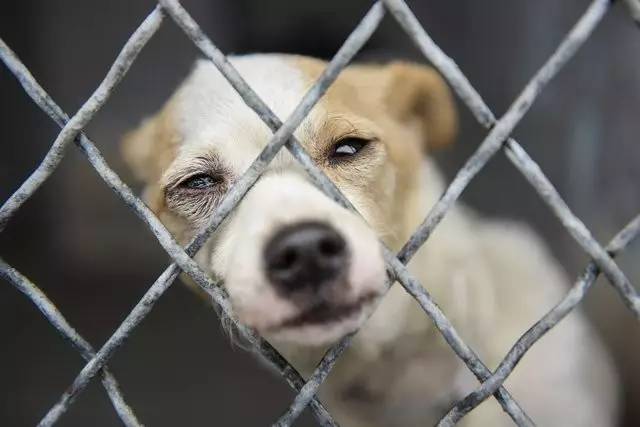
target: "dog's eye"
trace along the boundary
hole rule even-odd
[[[353,137],[349,137],[339,141],[334,145],[333,150],[331,154],[331,158],[336,160],[344,159],[353,156],[358,153],[361,149],[367,145],[369,141],[365,139]]]
[[[185,188],[195,190],[202,190],[210,188],[216,185],[220,180],[210,175],[206,174],[199,174],[192,176],[181,182],[179,186]]]

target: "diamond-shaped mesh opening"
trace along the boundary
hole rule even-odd
[[[332,182],[317,168],[292,134],[314,105],[375,30],[386,12],[393,16],[425,56],[444,76],[481,125],[489,129],[489,133],[453,179],[441,198],[397,255],[385,248],[389,284],[397,281],[418,302],[456,354],[482,383],[476,390],[457,403],[441,421],[440,425],[452,425],[492,394],[517,425],[533,425],[532,421],[502,385],[523,353],[579,303],[601,270],[636,317],[640,317],[640,297],[613,259],[640,230],[640,215],[631,221],[606,247],[602,247],[568,207],[534,161],[510,135],[543,88],[585,42],[611,6],[610,0],[594,0],[553,54],[534,76],[504,115],[498,121],[456,65],[430,38],[403,0],[384,0],[375,2],[288,119],[282,122],[250,88],[177,0],[160,0],[158,5],[129,39],[102,83],[70,120],[40,86],[6,44],[0,40],[0,56],[38,106],[63,129],[40,165],[0,209],[0,230],[21,206],[56,169],[70,144],[75,142],[105,182],[148,227],[174,261],[160,276],[104,345],[96,351],[65,321],[62,315],[40,290],[19,272],[0,259],[0,275],[28,296],[62,335],[66,337],[87,362],[72,384],[43,418],[40,425],[47,426],[55,423],[96,375],[100,378],[118,415],[125,425],[137,427],[140,423],[124,399],[117,383],[107,366],[108,361],[183,270],[218,304],[220,313],[229,313],[229,302],[224,290],[202,271],[191,257],[236,206],[278,151],[284,147],[302,164],[318,187],[349,210],[354,208]],[[184,248],[178,245],[162,224],[111,169],[94,144],[81,132],[108,98],[144,46],[160,27],[165,15],[169,16],[224,75],[248,105],[275,132],[272,139],[249,169],[228,192],[209,220],[209,224]],[[495,372],[491,372],[460,336],[426,290],[408,271],[404,265],[428,238],[471,180],[499,150],[505,150],[509,160],[523,175],[584,251],[593,259],[563,300],[521,337]],[[308,404],[320,425],[335,425],[332,417],[315,395],[337,359],[350,344],[353,334],[346,336],[327,353],[306,382],[273,347],[246,327],[236,324],[237,330],[262,358],[272,365],[299,394],[275,425],[290,425]],[[633,17],[640,19],[640,5],[637,0],[626,0]]]

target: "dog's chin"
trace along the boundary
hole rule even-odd
[[[359,298],[356,302],[349,304],[337,304],[321,303],[287,318],[282,319],[273,325],[259,332],[272,340],[283,343],[314,347],[319,346],[325,346],[336,342],[345,336],[357,330],[365,321],[373,308],[373,303],[376,298],[376,294],[369,294]]]

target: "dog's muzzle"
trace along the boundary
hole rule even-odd
[[[384,291],[386,275],[380,245],[375,234],[362,219],[333,202],[307,181],[293,174],[274,174],[262,178],[246,197],[221,238],[211,262],[220,268],[238,320],[269,338],[281,342],[311,345],[323,345],[335,341],[358,328],[371,312],[375,299]]]

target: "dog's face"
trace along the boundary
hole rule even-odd
[[[238,320],[273,339],[311,345],[327,344],[356,329],[367,315],[376,297],[383,291],[386,275],[378,238],[397,248],[415,224],[422,153],[426,148],[447,145],[455,132],[455,114],[448,90],[437,74],[426,67],[398,63],[384,66],[352,66],[346,69],[294,134],[317,164],[352,202],[364,219],[340,207],[314,186],[298,163],[283,148],[262,176],[197,256],[197,261],[224,281]],[[188,241],[205,223],[225,193],[256,158],[273,134],[242,100],[212,64],[200,61],[190,76],[160,112],[124,139],[124,156],[137,175],[146,182],[145,197],[149,205],[182,243]],[[280,118],[285,121],[326,64],[310,58],[281,55],[249,55],[230,60],[249,84]]]

